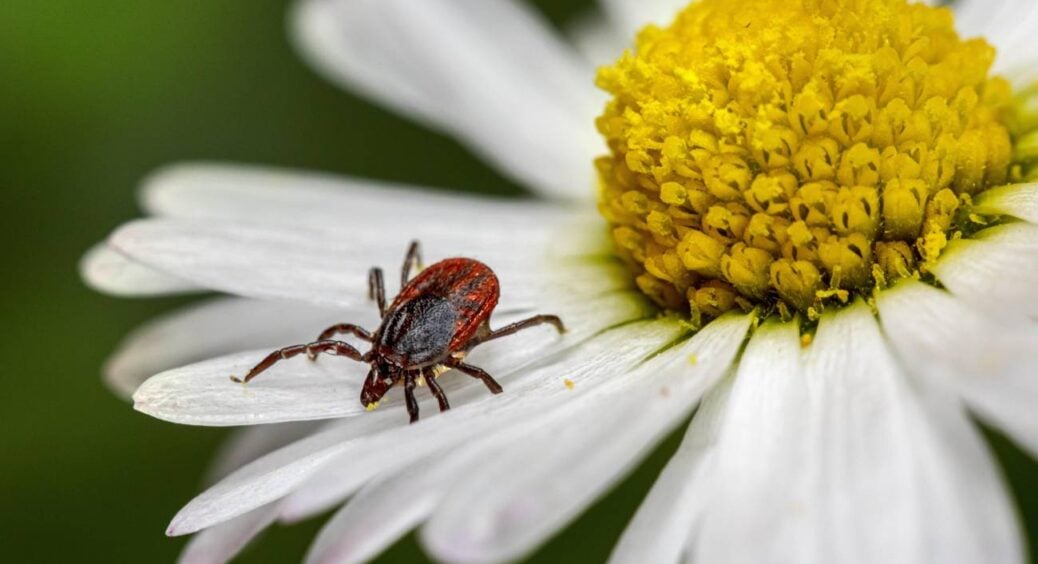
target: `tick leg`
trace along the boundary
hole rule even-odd
[[[330,341],[326,340],[305,344],[291,346],[280,349],[271,353],[250,370],[244,378],[231,377],[232,381],[239,383],[246,383],[278,362],[305,353],[309,356],[315,356],[321,353],[325,353],[348,357],[354,360],[363,361],[365,356],[347,343],[339,341]]]
[[[472,346],[490,341],[505,336],[513,334],[525,329],[539,325],[546,324],[551,324],[558,330],[560,334],[566,331],[565,327],[559,317],[555,315],[538,315],[527,319],[516,322],[496,330],[483,337],[474,339]]]
[[[321,341],[327,340],[338,334],[352,334],[361,339],[370,342],[373,336],[366,330],[356,325],[350,324],[337,324],[323,331],[316,340]],[[311,359],[315,358],[313,355]]]
[[[410,275],[412,268],[421,271],[423,267],[419,240],[414,240],[411,243],[406,254],[402,268],[401,275],[401,289],[407,284],[410,279]]]
[[[410,418],[410,423],[416,423],[419,419],[419,408],[414,391],[416,386],[415,375],[409,372],[404,377],[405,382],[404,389],[406,405]]]
[[[369,299],[376,301],[379,309],[380,316],[384,316],[386,307],[385,292],[382,268],[374,267],[369,272]]]
[[[503,392],[503,388],[493,377],[481,368],[461,362],[451,363],[450,366],[468,375],[481,380],[493,394],[498,394]]]
[[[439,383],[437,382],[435,374],[431,371],[426,371],[423,374],[430,391],[437,400],[439,404],[440,410],[442,412],[450,409],[450,405],[445,393]]]

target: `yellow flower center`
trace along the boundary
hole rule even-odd
[[[669,28],[648,27],[638,37],[635,49],[599,72],[598,85],[614,96],[597,123],[612,153],[596,161],[600,179],[600,210],[610,224],[618,253],[632,266],[640,289],[667,309],[689,309],[696,323],[737,307],[762,307],[816,315],[820,310],[901,278],[924,274],[951,239],[971,230],[970,198],[1009,179],[1014,148],[1007,125],[1012,92],[1005,80],[988,76],[995,50],[982,39],[962,40],[955,31],[951,11],[897,0],[700,0],[687,7]]]

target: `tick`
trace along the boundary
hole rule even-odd
[[[500,288],[497,276],[487,265],[469,258],[451,258],[438,262],[423,270],[419,242],[414,240],[408,249],[401,272],[401,291],[387,308],[382,270],[376,266],[369,271],[369,298],[377,302],[382,322],[374,334],[354,324],[337,324],[323,331],[314,342],[286,347],[271,353],[248,372],[244,378],[230,377],[235,382],[246,383],[278,362],[305,353],[313,361],[321,353],[345,357],[371,365],[360,395],[362,405],[373,409],[392,386],[402,384],[411,424],[420,418],[414,389],[424,381],[443,412],[451,407],[436,377],[452,368],[482,381],[493,394],[501,393],[503,389],[493,377],[482,369],[464,362],[467,355],[476,346],[540,324],[552,324],[561,334],[566,329],[557,315],[537,315],[495,330],[490,329],[489,319],[499,300]],[[373,345],[368,352],[362,354],[350,344],[331,338],[341,334],[350,334]],[[414,279],[410,275],[413,268],[421,271]]]

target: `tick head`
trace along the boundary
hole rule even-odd
[[[382,370],[376,365],[371,368],[368,374],[361,392],[360,399],[363,406],[371,406],[377,404],[391,387],[396,383],[398,377],[386,370]]]

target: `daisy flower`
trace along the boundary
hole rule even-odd
[[[603,15],[584,21],[568,44],[524,5],[511,0],[304,0],[292,12],[293,34],[306,58],[328,78],[454,137],[543,199],[520,201],[444,195],[402,186],[288,171],[215,165],[181,165],[157,173],[141,192],[148,218],[123,226],[84,259],[85,278],[115,294],[153,295],[206,290],[228,295],[153,322],[129,337],[105,370],[110,384],[150,416],[190,425],[243,426],[214,464],[213,484],[174,516],[169,535],[197,534],[182,556],[188,562],[224,561],[274,520],[292,522],[338,508],[309,549],[310,562],[350,562],[371,558],[414,528],[431,557],[452,562],[506,561],[527,556],[621,479],[667,434],[687,423],[685,438],[613,550],[615,562],[1021,562],[1024,545],[1008,491],[973,418],[997,428],[1038,456],[1038,226],[1038,91],[1029,86],[1038,4],[1022,0],[962,0],[950,8],[892,0],[602,1]],[[282,361],[247,387],[230,383],[275,347],[307,341],[332,322],[379,324],[366,292],[369,266],[396,264],[411,238],[421,240],[429,259],[467,255],[493,266],[503,286],[495,327],[536,312],[560,314],[570,331],[560,338],[549,326],[476,347],[469,360],[498,378],[506,392],[492,397],[479,382],[450,371],[439,378],[455,407],[439,414],[434,399],[421,392],[422,420],[409,425],[399,388],[373,413],[357,401],[367,367],[344,359]]]

